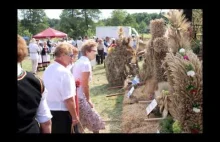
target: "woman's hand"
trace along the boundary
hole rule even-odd
[[[78,123],[79,123],[79,117],[78,116],[74,119],[72,119],[72,124],[75,125]]]

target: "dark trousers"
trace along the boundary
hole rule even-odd
[[[52,133],[71,133],[72,118],[69,112],[70,111],[51,111],[52,117],[53,115],[52,120]]]
[[[97,62],[98,62],[99,65],[100,63],[100,58],[101,60],[101,65],[103,63],[104,55],[104,50],[98,50],[98,55],[99,57]]]

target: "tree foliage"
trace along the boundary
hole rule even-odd
[[[60,30],[61,30],[66,33],[71,37],[73,37],[75,38],[79,36],[90,35],[93,33],[94,33],[94,27],[95,23],[94,21],[99,19],[100,10],[98,9],[66,9],[62,11],[60,18]],[[93,30],[92,28],[93,26]]]
[[[86,35],[91,36],[95,35],[96,26],[130,26],[135,29],[140,33],[147,33],[149,25],[151,20],[159,18],[164,18],[163,15],[165,13],[145,13],[147,12],[130,14],[125,10],[121,9],[113,10],[111,14],[110,18],[102,19],[99,17],[102,12],[98,9],[63,9],[59,19],[51,19],[47,17],[43,9],[21,9],[21,20],[18,19],[18,33],[24,36],[24,31],[29,35],[34,35],[44,30],[49,27],[59,30],[68,34],[69,37],[77,38],[77,37]],[[197,10],[194,15],[199,15]],[[199,17],[195,21],[199,21]]]
[[[30,31],[30,33],[34,34],[32,35],[36,34],[49,27],[48,20],[48,16],[47,18],[46,14],[43,9],[23,9],[19,10],[21,11],[21,19],[22,17],[21,22],[20,20],[22,26],[25,27],[26,30]]]

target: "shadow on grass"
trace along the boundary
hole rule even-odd
[[[114,94],[119,92],[120,89],[107,89],[111,86],[108,84],[102,84],[104,85],[95,86],[90,90],[91,94],[97,99],[99,99],[96,97],[100,97],[99,101],[102,101],[96,103],[104,103],[104,105],[99,107],[103,107],[101,110],[100,114],[107,116],[108,120],[109,121],[105,122],[107,126],[108,125],[109,125],[109,129],[110,133],[120,133],[121,131],[121,121],[122,107],[122,103],[124,95],[113,96],[111,97],[106,97],[106,95]],[[117,121],[118,120],[120,121]]]
[[[122,92],[119,90],[123,90],[121,88],[109,89],[107,88],[112,87],[108,84],[102,84],[104,85],[95,86],[90,89],[90,91],[94,96],[105,95],[105,96],[108,95],[117,93]]]
[[[104,65],[102,63],[101,65],[97,65],[93,68],[93,72],[95,72],[103,69],[104,67]]]
[[[117,96],[116,100],[115,98],[116,103],[113,109],[113,110],[106,109],[102,111],[104,112],[101,113],[105,113],[109,115],[108,116],[111,121],[105,123],[109,123],[110,129],[110,133],[121,133],[121,122],[122,124],[121,119],[122,111],[123,107],[122,103],[123,101],[124,95],[119,95],[121,96]]]

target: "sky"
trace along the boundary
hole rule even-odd
[[[60,13],[61,15],[62,9],[45,9],[45,12],[47,16],[51,19],[53,18],[57,19],[61,19],[59,17]],[[129,13],[131,14],[134,13],[140,13],[144,12],[151,13],[160,13],[161,9],[123,9],[125,10]],[[100,10],[102,13],[100,17],[100,19],[102,19],[109,18],[111,16],[111,12],[115,9],[100,9]],[[170,10],[168,9],[162,9],[162,12],[167,12]]]

